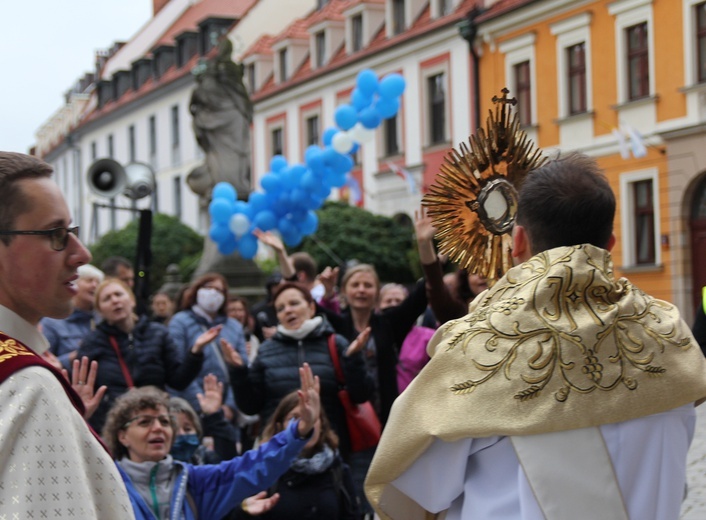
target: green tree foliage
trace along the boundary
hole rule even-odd
[[[151,243],[152,253],[152,266],[150,274],[150,290],[153,292],[162,286],[167,265],[174,263],[179,265],[182,281],[188,281],[196,268],[202,253],[204,238],[195,231],[182,223],[177,218],[159,213],[153,216],[152,239]],[[93,257],[92,264],[98,266],[107,258],[114,255],[122,256],[134,262],[136,255],[139,221],[136,219],[120,230],[108,232],[98,241],[90,247]]]
[[[412,228],[399,224],[390,218],[373,214],[365,210],[339,202],[328,202],[318,211],[319,225],[315,237],[344,261],[356,260],[360,262],[374,265],[382,282],[410,283],[416,279],[410,264],[410,252],[415,247]],[[311,237],[306,237],[296,251],[306,251],[317,261],[320,271],[326,266],[336,266],[336,261]]]

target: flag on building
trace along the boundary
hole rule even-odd
[[[362,206],[362,193],[360,185],[357,179],[349,172],[347,176],[345,186],[348,190],[348,198],[349,204],[356,206]]]
[[[613,128],[612,132],[618,143],[620,154],[622,159],[626,160],[630,158],[630,150],[627,142],[626,137],[622,130],[617,128]]]
[[[629,134],[631,142],[632,153],[635,158],[639,158],[647,156],[647,150],[645,145],[644,140],[639,131],[630,125],[626,125],[628,134]]]
[[[408,188],[408,192],[411,194],[416,194],[418,191],[417,184],[412,175],[409,171],[391,162],[386,162],[387,166],[389,167],[391,171],[404,180],[407,184]]]

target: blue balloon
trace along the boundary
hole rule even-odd
[[[272,172],[278,172],[285,168],[288,164],[286,159],[281,155],[275,155],[271,160],[270,164],[270,168]]]
[[[348,172],[335,172],[331,178],[331,182],[332,186],[338,188],[343,187],[346,183],[347,179],[346,178],[346,173]]]
[[[375,107],[371,106],[362,110],[359,116],[359,120],[364,127],[369,129],[373,129],[377,128],[380,124],[382,119],[380,114]]]
[[[238,244],[233,234],[230,237],[223,242],[218,243],[218,249],[221,254],[225,255],[229,255],[236,251]]]
[[[240,256],[245,259],[252,259],[256,255],[258,247],[258,241],[256,237],[249,233],[242,236],[237,246]]]
[[[370,105],[372,102],[372,96],[368,96],[363,93],[358,89],[354,89],[351,94],[351,103],[358,113],[359,112]]]
[[[296,227],[291,231],[282,235],[282,239],[285,245],[289,247],[294,247],[300,244],[303,238],[301,233]]]
[[[366,96],[370,97],[378,91],[379,84],[378,79],[376,74],[373,70],[369,69],[364,69],[358,73],[356,84],[358,89]]]
[[[300,230],[303,235],[309,235],[315,233],[318,228],[319,221],[318,216],[314,211],[308,211],[304,220],[300,226]]]
[[[336,123],[339,128],[345,131],[350,129],[357,123],[358,117],[356,109],[350,105],[345,104],[340,106],[336,109],[334,117]],[[331,143],[324,142],[326,145]]]
[[[343,154],[335,153],[331,158],[329,164],[331,169],[334,173],[341,174],[345,174],[351,170],[354,164],[352,159],[348,154]]]
[[[376,103],[375,106],[376,109],[381,118],[386,119],[393,117],[396,115],[399,109],[399,101],[395,98],[391,99],[383,98],[379,98]]]
[[[292,191],[290,196],[293,207],[303,207],[304,201],[308,198],[308,194],[304,190],[297,188]]]
[[[397,73],[393,73],[384,77],[379,83],[379,90],[380,96],[390,99],[393,99],[401,95],[405,89],[405,80],[403,76]]]
[[[213,222],[226,225],[231,217],[233,209],[233,203],[222,198],[213,199],[209,205],[209,214],[211,215]]]
[[[320,172],[324,165],[324,162],[321,148],[315,145],[313,145],[308,147],[305,153],[305,161],[308,167],[314,172]]]
[[[349,152],[350,155],[356,154],[359,149],[360,149],[360,145],[358,142],[354,141],[352,149]]]
[[[226,182],[219,182],[214,186],[212,194],[212,198],[222,198],[231,202],[235,201],[237,198],[237,193],[235,188],[230,184]]]
[[[264,231],[268,231],[275,228],[277,225],[277,218],[275,214],[271,211],[267,210],[263,210],[256,214],[253,220],[254,226],[259,229]]]
[[[295,187],[299,186],[304,176],[308,171],[307,167],[302,164],[295,164],[290,167],[290,174],[295,182]]]
[[[249,202],[241,201],[235,201],[233,204],[233,213],[237,213],[246,215],[250,218],[252,215],[252,209]]]
[[[276,193],[282,190],[282,185],[281,180],[278,174],[270,173],[264,176],[263,176],[260,182],[262,188],[266,191],[272,193]]]
[[[321,208],[325,199],[328,196],[328,192],[326,197],[321,198],[314,194],[305,200],[304,207],[309,210],[315,210]]]
[[[322,141],[325,146],[331,144],[331,141],[333,137],[338,131],[338,129],[334,127],[330,127],[326,129],[325,129],[322,137]],[[315,146],[317,145],[313,145],[311,146]]]
[[[303,176],[300,184],[301,188],[305,190],[310,192],[316,189],[320,182],[320,181],[313,172],[309,170]]]
[[[296,231],[296,228],[289,218],[284,217],[279,220],[278,225],[278,229],[283,237],[287,234],[293,232],[291,231]]]
[[[218,243],[226,241],[232,234],[230,230],[226,225],[220,224],[214,222],[211,226],[209,232],[209,238],[214,242]]]
[[[249,199],[249,203],[253,214],[256,214],[263,210],[270,209],[270,203],[268,198],[265,193],[258,192],[250,193]]]

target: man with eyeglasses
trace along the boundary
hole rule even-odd
[[[69,517],[117,520],[134,517],[125,488],[107,450],[83,418],[83,402],[66,379],[40,357],[49,345],[36,326],[42,317],[63,318],[72,312],[72,298],[76,295],[77,268],[89,262],[91,255],[78,239],[78,226],[72,226],[68,207],[58,187],[51,179],[52,167],[35,157],[11,152],[0,152],[0,298],[0,484],[0,512],[10,518],[48,518]]]

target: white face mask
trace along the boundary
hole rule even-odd
[[[200,288],[197,292],[196,302],[205,311],[210,314],[215,314],[223,304],[225,299],[224,295],[219,290],[211,288]]]

